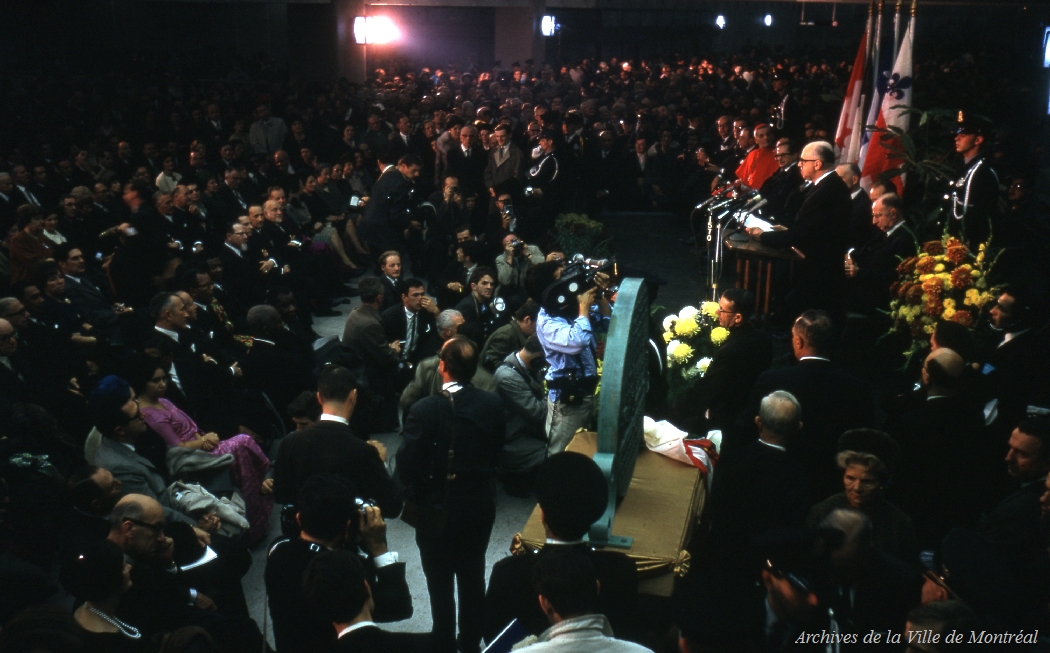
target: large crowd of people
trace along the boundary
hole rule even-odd
[[[531,651],[692,651],[838,650],[866,644],[850,637],[889,632],[881,643],[901,651],[904,630],[1028,633],[1046,625],[1050,583],[1044,513],[1050,509],[1050,434],[1045,287],[1033,271],[1050,244],[1046,207],[1034,196],[1036,150],[1015,147],[989,124],[961,114],[953,132],[960,182],[946,183],[948,229],[975,249],[984,242],[1005,253],[986,327],[937,322],[922,369],[899,372],[878,360],[890,288],[900,259],[917,254],[911,198],[883,180],[866,193],[855,165],[838,165],[831,139],[849,66],[814,57],[751,56],[583,63],[558,69],[528,64],[494,71],[390,67],[364,83],[281,83],[270,68],[217,80],[191,74],[162,78],[143,57],[124,76],[25,74],[9,82],[0,151],[0,556],[0,651],[259,651],[270,645],[249,611],[241,581],[251,563],[250,547],[269,546],[265,580],[275,651],[476,651],[502,634],[528,636]],[[661,413],[693,433],[723,433],[711,491],[690,548],[694,564],[671,598],[653,610],[627,555],[589,548],[583,537],[607,505],[606,482],[595,462],[565,449],[577,430],[591,425],[600,360],[598,343],[615,310],[614,280],[599,272],[591,286],[565,293],[573,268],[554,234],[561,213],[670,212],[687,221],[693,207],[728,186],[760,193],[779,228],[749,234],[763,246],[802,253],[793,282],[781,277],[771,322],[790,324],[783,334],[763,330],[751,291],[732,287],[719,297],[718,322],[729,334],[702,378]],[[547,545],[498,563],[486,580],[485,554],[496,517],[496,487],[539,502]],[[399,517],[414,528],[433,618],[432,633],[393,633],[376,626],[414,613],[403,561],[387,546],[385,520]],[[921,77],[943,85],[950,72],[978,75],[965,59],[927,64]],[[314,322],[353,302],[340,338],[319,339]],[[371,436],[401,430],[402,445],[392,453]],[[281,537],[270,532],[272,512],[280,511]]]

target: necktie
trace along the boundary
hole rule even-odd
[[[417,317],[414,313],[410,313],[407,317],[406,340],[405,350],[403,353],[403,357],[407,358],[410,354],[414,346],[415,336],[415,322]]]

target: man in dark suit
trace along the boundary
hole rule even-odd
[[[926,389],[926,401],[890,424],[887,431],[902,448],[901,469],[896,487],[897,504],[913,519],[921,550],[936,550],[951,527],[973,527],[975,517],[988,507],[989,487],[999,487],[992,480],[1002,468],[1000,444],[985,447],[984,418],[979,404],[961,393],[965,364],[961,356],[952,350],[941,348],[930,353],[924,362],[921,378]]]
[[[629,190],[625,189],[627,178],[626,172],[628,163],[622,148],[617,148],[614,132],[605,129],[598,136],[598,146],[587,151],[582,172],[585,185],[588,203],[592,215],[598,215],[606,205],[619,201],[624,201],[629,195]]]
[[[801,105],[793,96],[790,89],[791,81],[786,72],[776,72],[773,77],[773,90],[780,96],[774,110],[775,126],[779,134],[799,141],[804,135],[804,119]]]
[[[409,496],[425,516],[441,509],[444,517],[438,524],[425,517],[416,524],[416,539],[429,592],[434,626],[433,631],[435,650],[454,653],[457,647],[455,585],[459,588],[459,651],[477,653],[482,635],[485,585],[485,555],[495,518],[495,473],[504,438],[503,402],[497,395],[476,389],[469,382],[478,367],[478,347],[464,336],[455,336],[445,343],[439,356],[439,371],[443,380],[443,393],[425,398],[413,405],[405,420],[402,445],[397,455],[398,474]]]
[[[1011,426],[1025,417],[1028,405],[1046,406],[1048,386],[1046,375],[1050,353],[1045,332],[1039,329],[1041,309],[1031,290],[1022,286],[1011,286],[1003,289],[996,303],[989,312],[989,321],[993,329],[1004,332],[1003,340],[985,356],[986,362],[982,369],[984,394],[987,401],[993,400],[989,422],[995,435],[1005,437]]]
[[[852,163],[845,163],[836,167],[836,172],[845,183],[851,194],[852,206],[846,245],[850,248],[860,248],[866,245],[869,241],[877,236],[878,230],[872,221],[873,202],[866,191],[860,186],[861,172],[858,166]]]
[[[475,195],[480,197],[488,193],[484,183],[485,175],[485,170],[488,164],[488,154],[478,141],[478,132],[473,126],[467,125],[460,130],[460,142],[448,152],[446,176],[454,176],[458,178],[460,186],[466,195]]]
[[[890,305],[889,288],[898,277],[897,268],[901,261],[916,254],[916,238],[904,223],[903,202],[899,196],[891,193],[879,197],[868,212],[873,216],[869,220],[876,228],[876,235],[869,237],[864,245],[851,250],[846,260],[847,292],[847,308],[871,318],[881,318]]]
[[[755,328],[751,322],[755,306],[755,295],[746,289],[730,288],[723,293],[719,303],[718,325],[729,330],[729,335],[716,352],[705,374],[690,388],[682,392],[675,400],[678,425],[692,432],[702,433],[712,429],[727,429],[746,406],[748,393],[761,373],[767,370],[772,359],[772,340],[768,334]]]
[[[1046,480],[1050,467],[1050,423],[1044,418],[1026,418],[1019,423],[1010,436],[1005,460],[1008,473],[1019,486],[990,512],[982,526],[981,531],[990,544],[999,551],[1009,566],[1019,586],[1019,598],[1032,618],[1045,609],[1050,585],[1050,561],[1047,557],[1045,531],[1041,529],[1040,500],[1046,490]]]
[[[388,341],[404,342],[400,354],[399,367],[400,387],[404,387],[411,381],[416,366],[421,359],[437,354],[439,347],[439,340],[435,324],[435,318],[439,311],[435,302],[426,296],[423,281],[411,278],[401,283],[400,303],[381,312],[381,321]]]
[[[399,159],[396,168],[390,168],[383,173],[373,186],[371,198],[365,209],[359,230],[360,236],[372,247],[372,251],[398,250],[404,246],[412,230],[418,230],[422,228],[419,218],[413,215],[412,209],[415,205],[415,181],[419,176],[423,164],[417,155],[406,154]]]
[[[799,161],[802,178],[813,183],[813,187],[802,204],[791,228],[763,233],[759,228],[751,228],[748,233],[765,245],[778,248],[792,249],[805,258],[798,263],[795,288],[789,302],[793,308],[799,311],[817,308],[837,313],[842,309],[844,278],[842,271],[843,258],[846,252],[846,236],[852,205],[849,190],[834,169],[834,148],[826,141],[807,144]]]
[[[224,245],[219,249],[218,257],[222,264],[223,275],[222,280],[235,304],[246,308],[262,303],[265,299],[266,275],[276,273],[276,264],[271,260],[259,260],[250,253],[247,242],[250,227],[234,221],[227,223]]]
[[[801,409],[797,400],[791,393],[777,390],[762,398],[755,422],[760,438],[744,448],[727,451],[719,461],[707,512],[710,525],[710,533],[700,559],[707,565],[726,567],[732,572],[745,576],[751,571],[749,565],[751,541],[769,528],[801,526],[809,505],[806,474],[801,464],[787,453],[801,426]]]
[[[493,132],[495,144],[489,151],[487,163],[484,173],[484,182],[491,196],[495,197],[499,191],[516,193],[520,192],[524,171],[525,155],[518,146],[511,142],[511,129],[509,125],[502,124],[497,126]]]
[[[758,414],[760,400],[775,390],[784,390],[791,393],[801,404],[803,426],[788,448],[788,453],[801,463],[810,482],[810,500],[814,503],[841,491],[841,474],[835,463],[838,438],[848,429],[870,427],[874,420],[874,402],[871,388],[866,382],[843,372],[830,361],[830,354],[834,345],[834,330],[830,318],[823,311],[806,311],[796,321],[792,329],[792,349],[798,364],[789,368],[769,370],[760,375],[752,389],[747,408],[734,425],[734,432],[723,440],[723,452],[746,445],[755,439],[754,416]]]
[[[395,249],[381,253],[378,259],[379,273],[378,277],[383,286],[383,301],[379,309],[381,312],[401,304],[401,299],[404,289],[402,278],[402,266],[400,254]]]
[[[253,337],[253,343],[244,359],[244,377],[247,386],[265,394],[282,416],[286,417],[285,407],[301,393],[314,387],[313,362],[312,351],[308,343],[303,343],[286,327],[278,310],[271,305],[258,305],[248,311],[247,320],[249,331]]]
[[[82,250],[71,242],[60,244],[55,250],[55,257],[65,277],[65,294],[72,304],[88,319],[90,324],[105,333],[111,342],[119,343],[120,331],[118,321],[123,316],[130,316],[133,310],[112,302],[103,289],[95,285],[85,276],[86,263]]]
[[[496,276],[495,271],[488,267],[478,266],[470,276],[470,294],[465,297],[454,307],[464,317],[464,323],[459,332],[474,340],[480,348],[484,346],[489,336],[509,320],[509,316],[505,313],[502,299],[495,297]]]
[[[328,621],[318,616],[304,598],[302,588],[303,573],[312,559],[324,551],[345,550],[362,557],[365,574],[375,602],[373,619],[378,622],[398,621],[412,617],[411,595],[405,577],[405,563],[398,561],[398,553],[388,549],[385,524],[379,507],[357,503],[362,501],[345,479],[332,475],[318,475],[307,480],[300,491],[296,519],[301,529],[298,537],[280,539],[272,545],[267,557],[265,580],[277,651],[281,653],[319,653],[333,650],[337,639]]]
[[[376,277],[365,277],[358,283],[362,304],[351,311],[345,324],[342,339],[343,348],[353,359],[352,367],[358,370],[361,376],[367,383],[366,391],[362,393],[363,404],[369,408],[354,420],[355,428],[367,434],[397,428],[397,367],[400,359],[402,346],[399,340],[387,340],[379,310],[383,302],[384,292],[382,283]]]
[[[413,133],[411,122],[405,114],[398,114],[395,125],[396,131],[391,135],[386,147],[386,155],[383,160],[397,161],[406,154],[413,154],[419,156],[423,155],[423,149],[426,145],[419,136]]]
[[[579,551],[592,562],[597,572],[601,590],[598,597],[599,611],[608,618],[617,638],[630,638],[637,635],[639,626],[636,608],[638,579],[635,563],[623,553],[609,550],[596,550],[582,541],[591,525],[604,513],[608,498],[608,485],[598,465],[586,455],[566,451],[550,457],[541,467],[536,479],[535,488],[547,540],[543,550],[570,548]],[[549,624],[537,601],[532,584],[533,573],[541,552],[533,551],[526,554],[507,557],[497,562],[493,568],[485,601],[484,636],[488,644],[515,618],[530,634],[538,635],[548,628]]]
[[[799,189],[803,182],[798,163],[798,154],[795,143],[791,139],[782,138],[776,143],[775,154],[779,168],[762,185],[759,190],[762,197],[768,201],[768,214],[778,219],[781,224],[790,225],[795,215],[788,215],[788,198]]]
[[[363,563],[351,553],[341,549],[321,553],[311,560],[302,579],[303,593],[319,621],[323,619],[337,637],[334,650],[340,653],[368,653],[401,651],[417,653],[431,653],[431,633],[405,633],[384,631],[375,625],[376,602]]]
[[[222,213],[221,217],[223,221],[235,221],[239,216],[248,214],[248,206],[253,203],[245,196],[241,189],[242,182],[248,176],[243,165],[239,165],[231,169],[227,169],[224,173],[224,180],[214,196],[221,208]]]
[[[361,496],[371,498],[386,517],[394,517],[401,513],[402,499],[400,492],[388,473],[383,461],[384,449],[377,443],[367,443],[353,433],[348,423],[357,401],[357,385],[352,373],[344,367],[332,365],[326,368],[320,376],[317,393],[323,412],[317,423],[306,429],[289,434],[282,443],[274,465],[274,498],[279,503],[296,503],[301,486],[310,478],[318,474],[334,474],[351,482]]]

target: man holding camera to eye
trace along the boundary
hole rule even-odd
[[[527,244],[514,233],[509,233],[502,238],[503,251],[496,259],[496,267],[500,289],[500,294],[507,303],[509,311],[515,311],[527,298],[527,293],[525,289],[525,277],[529,268],[544,262],[546,256],[537,246]]]
[[[552,261],[535,266],[529,270],[527,282],[530,296],[538,299],[542,306],[536,321],[537,334],[550,367],[545,377],[548,388],[548,454],[552,455],[563,451],[579,428],[588,426],[595,390],[598,380],[597,371],[595,330],[607,331],[612,309],[604,293],[609,284],[609,276],[598,272],[594,278],[594,285],[577,296],[576,305],[558,309],[556,298],[543,296],[561,278],[564,267],[560,261]]]
[[[344,549],[360,555],[375,604],[373,621],[390,622],[411,618],[413,611],[411,597],[405,576],[405,563],[399,562],[397,552],[389,551],[386,538],[386,525],[379,508],[368,501],[356,497],[350,484],[335,474],[312,476],[299,491],[295,521],[300,530],[298,535],[281,538],[273,544],[268,554],[265,577],[270,613],[273,620],[274,639],[278,653],[321,653],[334,650],[337,640],[331,624],[309,609],[302,590],[303,573],[313,558],[325,551]]]

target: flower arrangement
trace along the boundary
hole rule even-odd
[[[714,352],[725,340],[729,334],[728,330],[718,325],[718,315],[719,305],[715,302],[703,302],[699,307],[685,306],[679,313],[666,316],[662,322],[664,340],[667,344],[667,360],[669,375],[669,384],[672,397],[704,375],[710,365]]]
[[[909,360],[916,354],[929,348],[930,337],[938,320],[949,320],[970,328],[975,327],[985,305],[994,299],[987,282],[987,274],[991,266],[986,257],[987,245],[981,244],[976,255],[954,236],[923,243],[919,255],[904,260],[896,267],[900,278],[890,286],[890,305],[889,316],[893,323],[889,333],[904,334],[909,343],[904,353]]]

